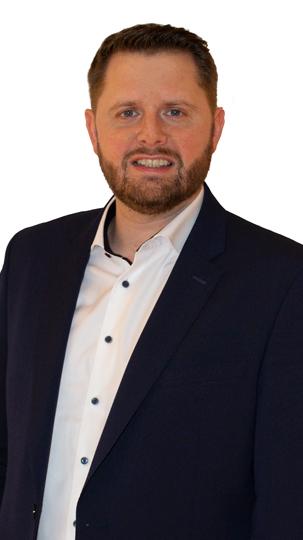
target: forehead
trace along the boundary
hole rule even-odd
[[[191,54],[187,52],[175,50],[177,51],[170,50],[172,51],[146,52],[142,51],[122,51],[113,54],[109,61],[107,68],[107,75],[113,76],[117,70],[129,70],[133,65],[134,69],[139,67],[145,69],[169,69],[171,74],[175,73],[181,66],[187,71],[197,78],[198,75],[196,66]]]
[[[112,96],[116,97],[117,94],[122,94],[129,99],[135,99],[139,96],[144,95],[148,96],[152,93],[163,95],[163,99],[170,98],[171,94],[181,97],[190,94],[193,96],[204,91],[199,84],[198,69],[190,53],[176,51],[160,52],[148,54],[139,52],[119,52],[114,54],[109,61],[106,71],[103,88],[100,96],[102,99],[108,99]]]

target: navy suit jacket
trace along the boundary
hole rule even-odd
[[[116,396],[77,506],[76,540],[303,540],[303,246],[252,224],[224,210],[206,186],[202,209],[131,357]],[[0,373],[1,425],[1,475],[3,494],[0,517],[0,540],[31,540],[36,538],[40,514],[60,378],[70,326],[93,239],[102,214],[101,208],[67,216],[20,231],[9,242],[1,275]]]

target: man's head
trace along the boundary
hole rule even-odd
[[[92,109],[86,111],[87,125],[94,149],[99,159],[102,170],[112,190],[121,201],[131,208],[142,213],[157,214],[167,211],[193,196],[200,189],[209,169],[212,154],[220,137],[224,122],[224,111],[216,106],[217,71],[205,41],[186,30],[165,25],[147,24],[126,29],[105,39],[93,60],[88,76]]]

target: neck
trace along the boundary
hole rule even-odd
[[[123,256],[132,261],[138,248],[147,240],[156,234],[162,229],[193,201],[197,195],[196,193],[170,210],[161,214],[153,215],[149,215],[140,213],[131,209],[118,199],[116,199],[116,215],[109,225],[108,232],[108,240],[112,250],[116,253]]]

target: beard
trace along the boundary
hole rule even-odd
[[[134,150],[125,156],[122,162],[122,172],[111,162],[106,160],[102,153],[99,142],[98,145],[98,156],[101,169],[108,184],[114,195],[128,207],[135,211],[143,214],[156,215],[169,211],[184,201],[188,199],[200,190],[208,173],[213,152],[210,137],[209,142],[199,158],[196,159],[186,171],[182,159],[178,153],[161,147],[154,149],[152,153],[150,149],[141,147]],[[130,158],[136,154],[153,155],[163,155],[163,157],[172,158],[175,160],[176,171],[170,175],[169,172],[163,174],[145,175],[132,177],[128,170],[128,165]]]

